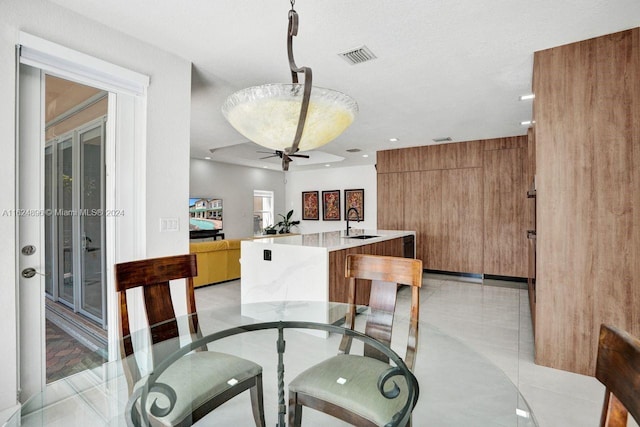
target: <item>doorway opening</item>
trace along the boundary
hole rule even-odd
[[[104,363],[107,358],[107,303],[105,261],[105,145],[108,92],[46,74],[45,81],[45,145],[44,150],[45,262],[46,377],[48,383],[85,369],[89,369]]]
[[[118,300],[113,287],[114,277],[112,266],[119,260],[142,258],[146,253],[145,221],[146,217],[146,118],[149,77],[139,73],[21,31],[16,48],[16,210],[27,214],[16,215],[16,287],[18,311],[17,343],[18,375],[15,392],[22,403],[47,390],[61,390],[47,385],[47,319],[54,319],[53,307],[59,311],[58,318],[68,321],[67,330],[79,336],[71,336],[74,349],[87,348],[90,336],[107,337],[108,361],[118,359],[119,338],[116,324],[111,319],[118,319]],[[72,229],[69,248],[51,244],[47,247],[45,228],[49,227],[49,239],[61,240],[54,227],[61,227],[57,218],[45,226],[45,219],[58,216],[45,210],[45,170],[46,146],[51,152],[49,167],[50,190],[55,181],[52,176],[58,170],[60,161],[53,162],[54,148],[66,154],[70,152],[72,177],[65,179],[71,190]],[[86,224],[93,200],[87,200],[85,192],[73,189],[96,186],[81,182],[86,169],[80,169],[84,144],[84,157],[101,155],[99,172],[90,179],[100,176],[100,200],[104,208],[99,236],[94,238],[97,226]],[[101,132],[83,126],[104,117],[104,111],[45,138],[45,124],[57,118],[62,122],[78,116],[100,102],[106,103],[108,119]],[[63,108],[65,96],[51,92],[55,81],[44,82],[51,76],[90,87],[91,94]],[[72,108],[100,91],[108,92],[106,100],[87,103],[78,108]],[[51,140],[76,130],[75,150],[73,138],[68,149],[67,143]],[[83,373],[89,378],[104,379],[107,372],[103,369],[92,369]],[[51,206],[59,190],[59,185],[49,192]],[[65,273],[65,248],[72,263]],[[68,304],[61,302],[61,294],[73,296]],[[45,288],[50,275],[49,297]],[[95,133],[102,133],[102,139],[97,139]],[[55,251],[59,255],[44,256]],[[80,366],[84,363],[70,362]]]

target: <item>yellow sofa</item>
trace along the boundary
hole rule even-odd
[[[227,240],[194,242],[190,243],[190,252],[196,254],[197,261],[198,275],[194,279],[194,287],[217,283],[240,278],[240,239],[231,239]]]
[[[226,280],[228,280],[240,278],[241,274],[240,258],[241,252],[241,244],[239,239],[231,239],[227,240],[228,244],[227,257],[227,274],[230,278]]]

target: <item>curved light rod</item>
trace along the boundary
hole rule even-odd
[[[282,167],[285,172],[293,158],[289,157],[297,152],[311,150],[330,142],[343,132],[353,121],[358,110],[357,103],[349,96],[334,90],[312,86],[312,71],[310,67],[299,67],[295,61],[293,51],[293,37],[297,36],[299,27],[299,17],[294,8],[295,0],[291,0],[291,9],[288,14],[287,51],[292,83],[267,84],[243,89],[229,96],[222,106],[222,113],[232,126],[246,138],[264,147],[283,152]],[[304,84],[298,83],[300,74],[304,74]]]
[[[289,20],[287,42],[287,46],[289,65],[291,71],[292,83],[298,83],[298,73],[304,73],[304,89],[299,118],[295,136],[291,147],[286,148],[282,160],[282,164],[283,170],[287,171],[290,160],[289,154],[295,154],[299,149],[299,144],[303,132],[308,110],[312,86],[312,69],[309,67],[297,67],[293,54],[293,37],[297,36],[299,20],[297,12],[294,9],[295,0],[291,0],[291,4],[292,8],[289,12],[288,18]]]

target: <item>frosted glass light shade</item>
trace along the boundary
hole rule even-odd
[[[235,129],[251,141],[274,150],[282,150],[292,146],[298,124],[304,88],[304,84],[269,84],[244,89],[229,96],[222,107],[222,113]],[[358,111],[357,103],[349,96],[340,92],[324,88],[312,87],[311,95],[304,130],[298,147],[300,151],[307,151],[326,144],[341,134],[353,121]]]

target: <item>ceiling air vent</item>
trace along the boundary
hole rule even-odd
[[[351,49],[347,51],[338,54],[345,60],[352,65],[354,65],[372,60],[373,59],[377,58],[369,48],[363,45],[357,48]]]
[[[356,153],[361,151],[362,150],[357,148],[354,148],[350,149],[345,150],[350,153]]]

